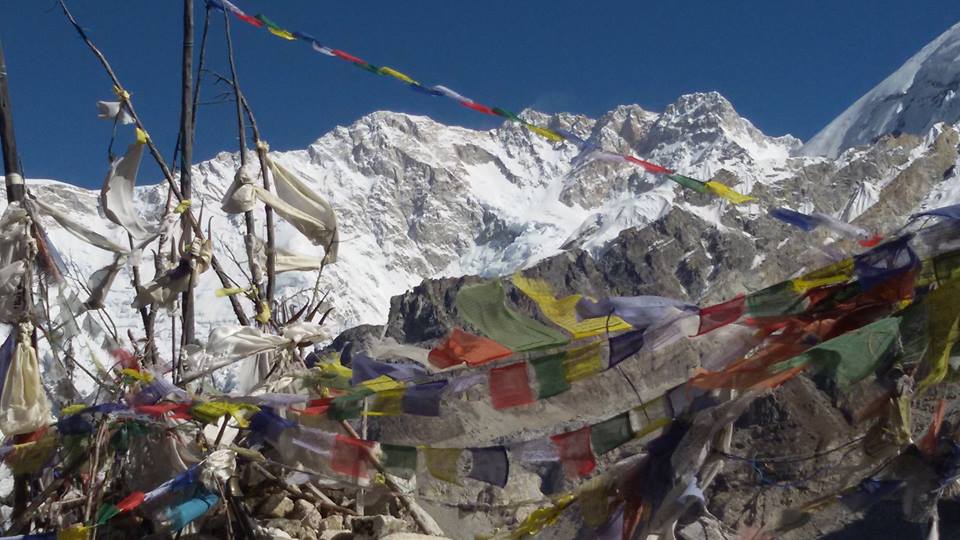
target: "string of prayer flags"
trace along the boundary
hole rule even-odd
[[[580,294],[568,296],[564,298],[556,298],[553,289],[546,281],[524,277],[519,272],[512,276],[512,281],[514,285],[536,303],[545,317],[571,334],[572,338],[576,340],[607,333],[629,330],[632,326],[614,314],[605,314],[600,317],[579,319],[577,307],[582,298]]]
[[[466,364],[472,367],[479,366],[495,360],[507,357],[513,354],[512,350],[492,340],[466,332],[458,328],[454,328],[443,342],[434,347],[429,354],[429,362],[435,367],[442,369],[461,364]]]
[[[379,67],[345,51],[324,46],[312,36],[301,32],[284,29],[263,15],[251,17],[227,0],[208,0],[208,6],[230,12],[240,19],[258,28],[265,27],[271,34],[286,40],[300,40],[310,44],[312,49],[327,56],[339,58],[373,74],[391,77],[417,92],[428,96],[448,98],[464,107],[485,115],[502,117],[515,122],[534,133],[554,143],[570,142],[578,147],[582,153],[587,152],[589,148],[585,141],[566,130],[548,128],[532,124],[503,108],[484,105],[445,86],[437,85],[430,87],[425,86],[410,76],[388,67]],[[665,175],[682,186],[701,193],[711,193],[735,204],[741,204],[755,199],[737,192],[731,188],[717,181],[702,182],[677,174],[673,170],[630,155],[618,155],[600,151],[592,151],[588,157],[605,161],[627,162],[639,166],[646,172]]]
[[[491,280],[484,283],[466,286],[459,290],[456,299],[457,308],[462,318],[470,323],[492,339],[514,351],[522,352],[562,345],[570,341],[564,334],[528,317],[519,314],[508,308],[505,303],[506,299],[504,290],[499,280]]]

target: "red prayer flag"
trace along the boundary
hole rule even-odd
[[[644,168],[646,171],[657,174],[673,174],[675,171],[632,156],[627,155],[625,159]]]
[[[334,398],[332,397],[328,397],[326,398],[315,399],[308,402],[306,407],[300,409],[290,408],[295,412],[306,415],[317,416],[326,414],[329,409]]]
[[[132,493],[114,505],[122,512],[129,511],[134,509],[139,506],[144,502],[145,494],[144,492],[137,491]]]
[[[700,321],[697,336],[701,335],[736,321],[745,313],[746,305],[745,296],[741,294],[727,302],[699,309]]]
[[[333,471],[356,478],[367,478],[367,454],[373,447],[373,443],[371,442],[353,438],[338,434],[333,447],[330,466]]]
[[[491,369],[489,377],[489,383],[493,407],[498,410],[511,407],[533,403],[535,399],[530,385],[526,362],[520,362],[507,366]]]
[[[565,473],[570,478],[584,477],[594,470],[596,463],[591,446],[591,430],[589,425],[576,431],[550,436],[551,439],[557,447]]]
[[[495,116],[497,116],[495,112],[489,107],[478,103],[472,102],[468,102],[460,101],[461,105],[484,114]]]
[[[333,49],[332,52],[334,55],[342,59],[358,64],[364,65],[368,64],[367,62],[358,57],[352,55],[344,51],[337,49]]]
[[[440,369],[464,363],[470,366],[479,366],[498,359],[506,357],[512,354],[512,350],[492,340],[466,332],[458,328],[454,328],[446,340],[435,347],[430,352],[428,358],[432,365]]]
[[[878,245],[883,241],[884,237],[878,234],[868,239],[862,239],[857,242],[863,247],[869,248],[874,247]]]
[[[262,27],[263,23],[259,20],[253,17],[241,12],[234,11],[235,16],[240,19],[258,28]]]
[[[168,413],[172,412],[169,418],[188,419],[192,418],[189,413],[191,406],[189,403],[164,403],[152,405],[140,405],[133,407],[136,412],[156,417],[162,417]]]
[[[132,369],[140,371],[140,365],[135,355],[128,351],[122,348],[116,348],[109,352],[118,362],[123,368]]]

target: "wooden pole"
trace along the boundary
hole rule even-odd
[[[193,80],[194,9],[193,0],[183,0],[183,38],[180,137],[181,144],[180,159],[180,189],[183,199],[192,199],[192,185],[191,172],[193,152],[194,129],[193,98]],[[193,288],[193,282],[182,295],[182,343],[186,345],[195,342],[195,314]],[[185,248],[189,248],[193,238],[191,222],[185,213],[182,219],[184,232],[183,241]]]
[[[6,194],[8,202],[23,202],[25,195],[25,184],[17,150],[12,113],[12,106],[9,93],[8,80],[8,75],[2,43],[0,41],[0,145],[2,149]],[[14,475],[13,516],[21,515],[25,511],[27,502],[29,498],[28,476],[20,475]],[[24,288],[25,297],[23,302],[28,305],[30,285],[28,281]]]
[[[7,201],[18,202],[23,200],[25,193],[25,188],[17,150],[12,113],[12,108],[8,85],[8,76],[2,44],[0,42],[0,143],[2,143],[2,153],[4,165],[5,183]]]

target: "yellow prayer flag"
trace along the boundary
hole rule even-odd
[[[513,284],[536,303],[546,318],[566,330],[575,340],[611,332],[630,330],[632,326],[616,316],[585,319],[578,321],[575,308],[582,295],[573,295],[558,299],[554,296],[554,292],[549,284],[542,280],[526,278],[517,272],[512,279]]]
[[[379,68],[379,73],[384,75],[388,75],[393,77],[403,82],[410,84],[417,84],[417,81],[405,74],[395,70],[392,68],[384,66]]]
[[[708,189],[716,195],[721,197],[735,204],[739,204],[755,200],[755,198],[747,195],[744,195],[719,182],[713,181],[709,181],[704,184]]]
[[[290,40],[296,40],[295,36],[288,31],[283,29],[275,28],[268,26],[267,28],[270,33],[274,35],[283,39]]]
[[[602,371],[603,367],[602,356],[601,354],[603,342],[595,342],[585,346],[568,350],[563,361],[565,373],[565,378],[568,382],[572,382],[586,378]]]
[[[146,144],[149,139],[149,136],[146,131],[142,130],[139,127],[135,128],[136,143],[141,145]]]
[[[358,386],[365,388],[377,393],[405,388],[404,384],[385,375],[382,375],[378,377],[361,382]]]
[[[239,426],[244,428],[249,426],[247,416],[260,410],[259,408],[253,405],[244,403],[235,403],[211,401],[212,402],[200,403],[195,405],[191,408],[191,412],[202,420],[207,421],[214,421],[222,416],[229,415],[236,421]]]
[[[525,124],[526,127],[531,131],[545,138],[554,142],[561,142],[565,140],[562,136],[555,132],[551,130],[530,124]]]
[[[90,537],[90,532],[93,527],[89,527],[77,524],[79,525],[74,525],[68,528],[62,529],[57,533],[57,540],[88,540]]]
[[[920,395],[930,387],[943,381],[949,371],[949,359],[953,348],[960,337],[960,279],[954,279],[945,283],[927,295],[923,301],[927,307],[929,343],[925,360],[927,368],[927,375],[918,386],[917,394]]]
[[[377,393],[367,413],[368,416],[395,416],[402,414],[402,399],[405,392],[405,388],[396,388],[383,391]]]
[[[428,471],[433,477],[459,486],[459,458],[464,449],[456,448],[441,449],[435,448],[424,448],[423,451]]]
[[[122,374],[134,379],[142,382],[149,383],[153,381],[153,375],[148,372],[144,371],[140,371],[130,368],[125,368],[121,370]]]
[[[543,529],[553,524],[563,512],[568,507],[578,498],[572,494],[565,494],[557,499],[551,506],[536,509],[515,529],[511,532],[509,538],[512,540],[519,540],[529,536],[535,536]]]
[[[837,262],[823,268],[810,272],[792,280],[791,283],[795,292],[802,293],[812,289],[824,286],[840,284],[845,283],[853,277],[854,271],[854,267],[853,260],[849,258]]]
[[[61,416],[69,416],[78,413],[83,410],[87,409],[90,406],[80,403],[82,404],[73,404],[66,406],[61,409]]]

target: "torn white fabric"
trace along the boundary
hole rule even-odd
[[[818,212],[813,212],[811,216],[819,221],[825,227],[841,235],[854,238],[866,239],[870,237],[869,232],[862,228],[842,221],[826,214]]]
[[[242,168],[236,172],[233,181],[225,193],[221,201],[221,206],[223,211],[230,214],[241,213],[248,211],[253,210],[256,204],[256,192],[253,188],[253,182],[252,178],[246,170]]]
[[[206,488],[212,492],[217,492],[221,485],[225,484],[236,471],[236,454],[233,450],[227,449],[220,449],[212,452],[204,459],[200,473],[200,481]]]
[[[542,438],[521,443],[508,447],[512,456],[519,461],[531,463],[546,462],[554,462],[559,461],[560,457],[557,447],[550,439]]]
[[[0,431],[7,436],[30,433],[49,424],[51,420],[50,405],[40,378],[39,365],[36,352],[31,343],[32,324],[27,322],[19,325],[16,348],[6,370],[0,398]]]
[[[129,146],[125,154],[112,162],[100,194],[100,204],[105,217],[112,222],[124,228],[136,239],[138,243],[156,236],[157,230],[148,230],[141,221],[134,204],[134,195],[136,179],[143,153],[144,144],[137,142]]]
[[[20,292],[26,269],[26,264],[25,260],[19,260],[0,268],[0,322],[13,324],[23,320],[26,310]]]
[[[373,357],[378,359],[387,358],[403,358],[412,360],[426,367],[432,367],[428,359],[430,350],[406,344],[401,344],[391,337],[387,337],[375,343],[369,348],[368,353]]]
[[[88,283],[88,288],[90,293],[87,299],[83,304],[84,310],[95,310],[105,308],[104,302],[117,275],[126,263],[127,257],[123,255],[117,255],[113,262],[109,265],[98,270],[92,274]]]
[[[87,243],[104,250],[126,255],[132,251],[120,245],[100,234],[74,221],[53,206],[39,199],[30,199],[28,204],[32,204],[44,213],[53,219],[62,227],[69,232]]]
[[[126,126],[135,122],[135,121],[125,108],[122,107],[121,102],[98,101],[96,104],[98,111],[98,118],[105,119],[115,119],[119,116],[119,122]]]
[[[301,224],[291,223],[315,244],[324,246],[327,251],[326,256],[328,262],[335,262],[339,244],[338,229],[335,214],[331,205],[324,199],[314,192],[293,173],[271,160],[267,160],[277,194],[281,200],[311,218],[310,222]]]
[[[0,217],[0,267],[9,265],[15,261],[27,258],[28,247],[30,240],[29,229],[31,221],[27,212],[16,202],[9,204]]]
[[[196,366],[197,371],[183,378],[183,382],[189,382],[244,359],[261,353],[276,352],[302,344],[308,344],[325,338],[326,334],[319,325],[312,323],[298,323],[284,328],[282,335],[267,334],[255,327],[234,325],[218,327],[211,331],[206,347],[202,350],[193,351],[189,354],[191,366]]]
[[[178,296],[190,288],[191,283],[196,284],[200,275],[209,268],[212,257],[212,242],[208,239],[202,242],[198,239],[194,239],[189,252],[183,256],[177,266],[164,273],[143,287],[138,293],[133,305],[138,308],[147,305],[158,304],[169,309],[173,304]]]

